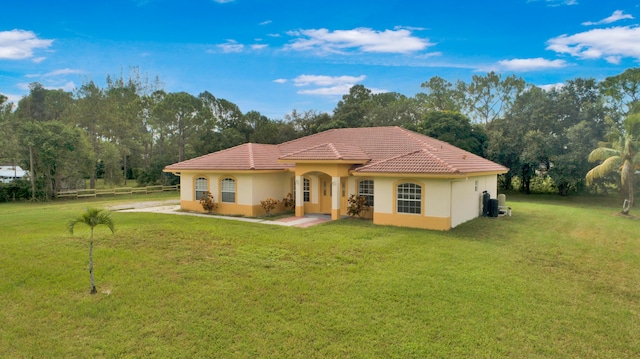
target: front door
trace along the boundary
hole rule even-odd
[[[324,214],[331,214],[332,204],[331,206],[332,190],[332,181],[330,176],[323,175],[318,176],[320,189],[319,188],[320,198],[320,212]]]
[[[347,209],[348,201],[347,197],[348,189],[347,187],[348,183],[348,179],[346,178],[341,178],[340,195],[340,204],[341,212],[342,216],[347,214]]]

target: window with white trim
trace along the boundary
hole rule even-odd
[[[310,180],[308,179],[303,177],[303,202],[310,202]],[[293,195],[295,199],[296,197],[296,187],[294,182],[293,184]]]
[[[195,200],[200,200],[204,194],[204,192],[208,191],[208,181],[205,177],[200,177],[195,179]]]
[[[360,196],[365,197],[369,206],[372,207],[374,206],[374,181],[372,180],[362,180],[358,182],[358,196]]]
[[[310,180],[306,178],[303,178],[303,202],[310,202]]]
[[[236,183],[235,179],[231,178],[225,178],[221,180],[221,202],[226,203],[236,203]]]
[[[421,186],[414,183],[404,183],[397,185],[397,213],[421,214],[422,194],[422,190]]]

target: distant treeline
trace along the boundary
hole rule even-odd
[[[170,185],[178,182],[174,176],[162,172],[163,166],[248,142],[275,144],[334,128],[381,126],[401,126],[448,142],[502,164],[511,170],[499,180],[503,189],[517,188],[528,193],[534,188],[563,194],[585,190],[585,174],[596,164],[587,162],[588,155],[612,131],[624,131],[623,122],[640,100],[640,68],[634,68],[600,82],[593,79],[576,78],[554,88],[540,89],[514,76],[504,77],[493,72],[474,76],[470,82],[459,81],[452,83],[436,76],[421,84],[423,91],[410,98],[398,93],[375,93],[361,85],[353,86],[331,113],[293,110],[282,119],[270,119],[254,110],[244,113],[233,103],[205,91],[197,96],[185,92],[167,93],[156,83],[150,84],[135,70],[125,78],[107,78],[105,89],[90,80],[74,92],[46,89],[39,83],[30,83],[30,92],[15,105],[0,94],[0,164],[17,164],[34,174],[32,183],[12,184],[19,198],[30,196],[52,198],[58,191],[84,188],[87,181],[94,189],[97,177],[117,186],[136,180],[138,185]],[[620,179],[613,174],[595,182],[591,189],[601,191],[618,187]]]

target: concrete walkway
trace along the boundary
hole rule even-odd
[[[180,211],[180,204],[173,204],[174,200],[170,202],[142,202],[113,206],[108,209],[120,212],[146,212],[179,215],[197,216],[201,217],[257,223],[305,228],[322,223],[330,221],[331,217],[328,215],[314,214],[301,217],[287,217],[274,220],[263,219],[214,215],[208,214]]]

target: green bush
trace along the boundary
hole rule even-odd
[[[27,200],[31,198],[30,184],[29,180],[22,179],[18,179],[13,181],[9,183],[0,183],[0,202],[10,202],[14,201]]]
[[[368,205],[366,197],[353,194],[348,197],[347,214],[353,217],[356,216],[361,217],[365,212],[369,210],[370,206]]]
[[[214,198],[210,192],[206,191],[202,196],[199,201],[203,208],[203,209],[209,213],[213,212],[217,207],[217,203],[216,203]]]

